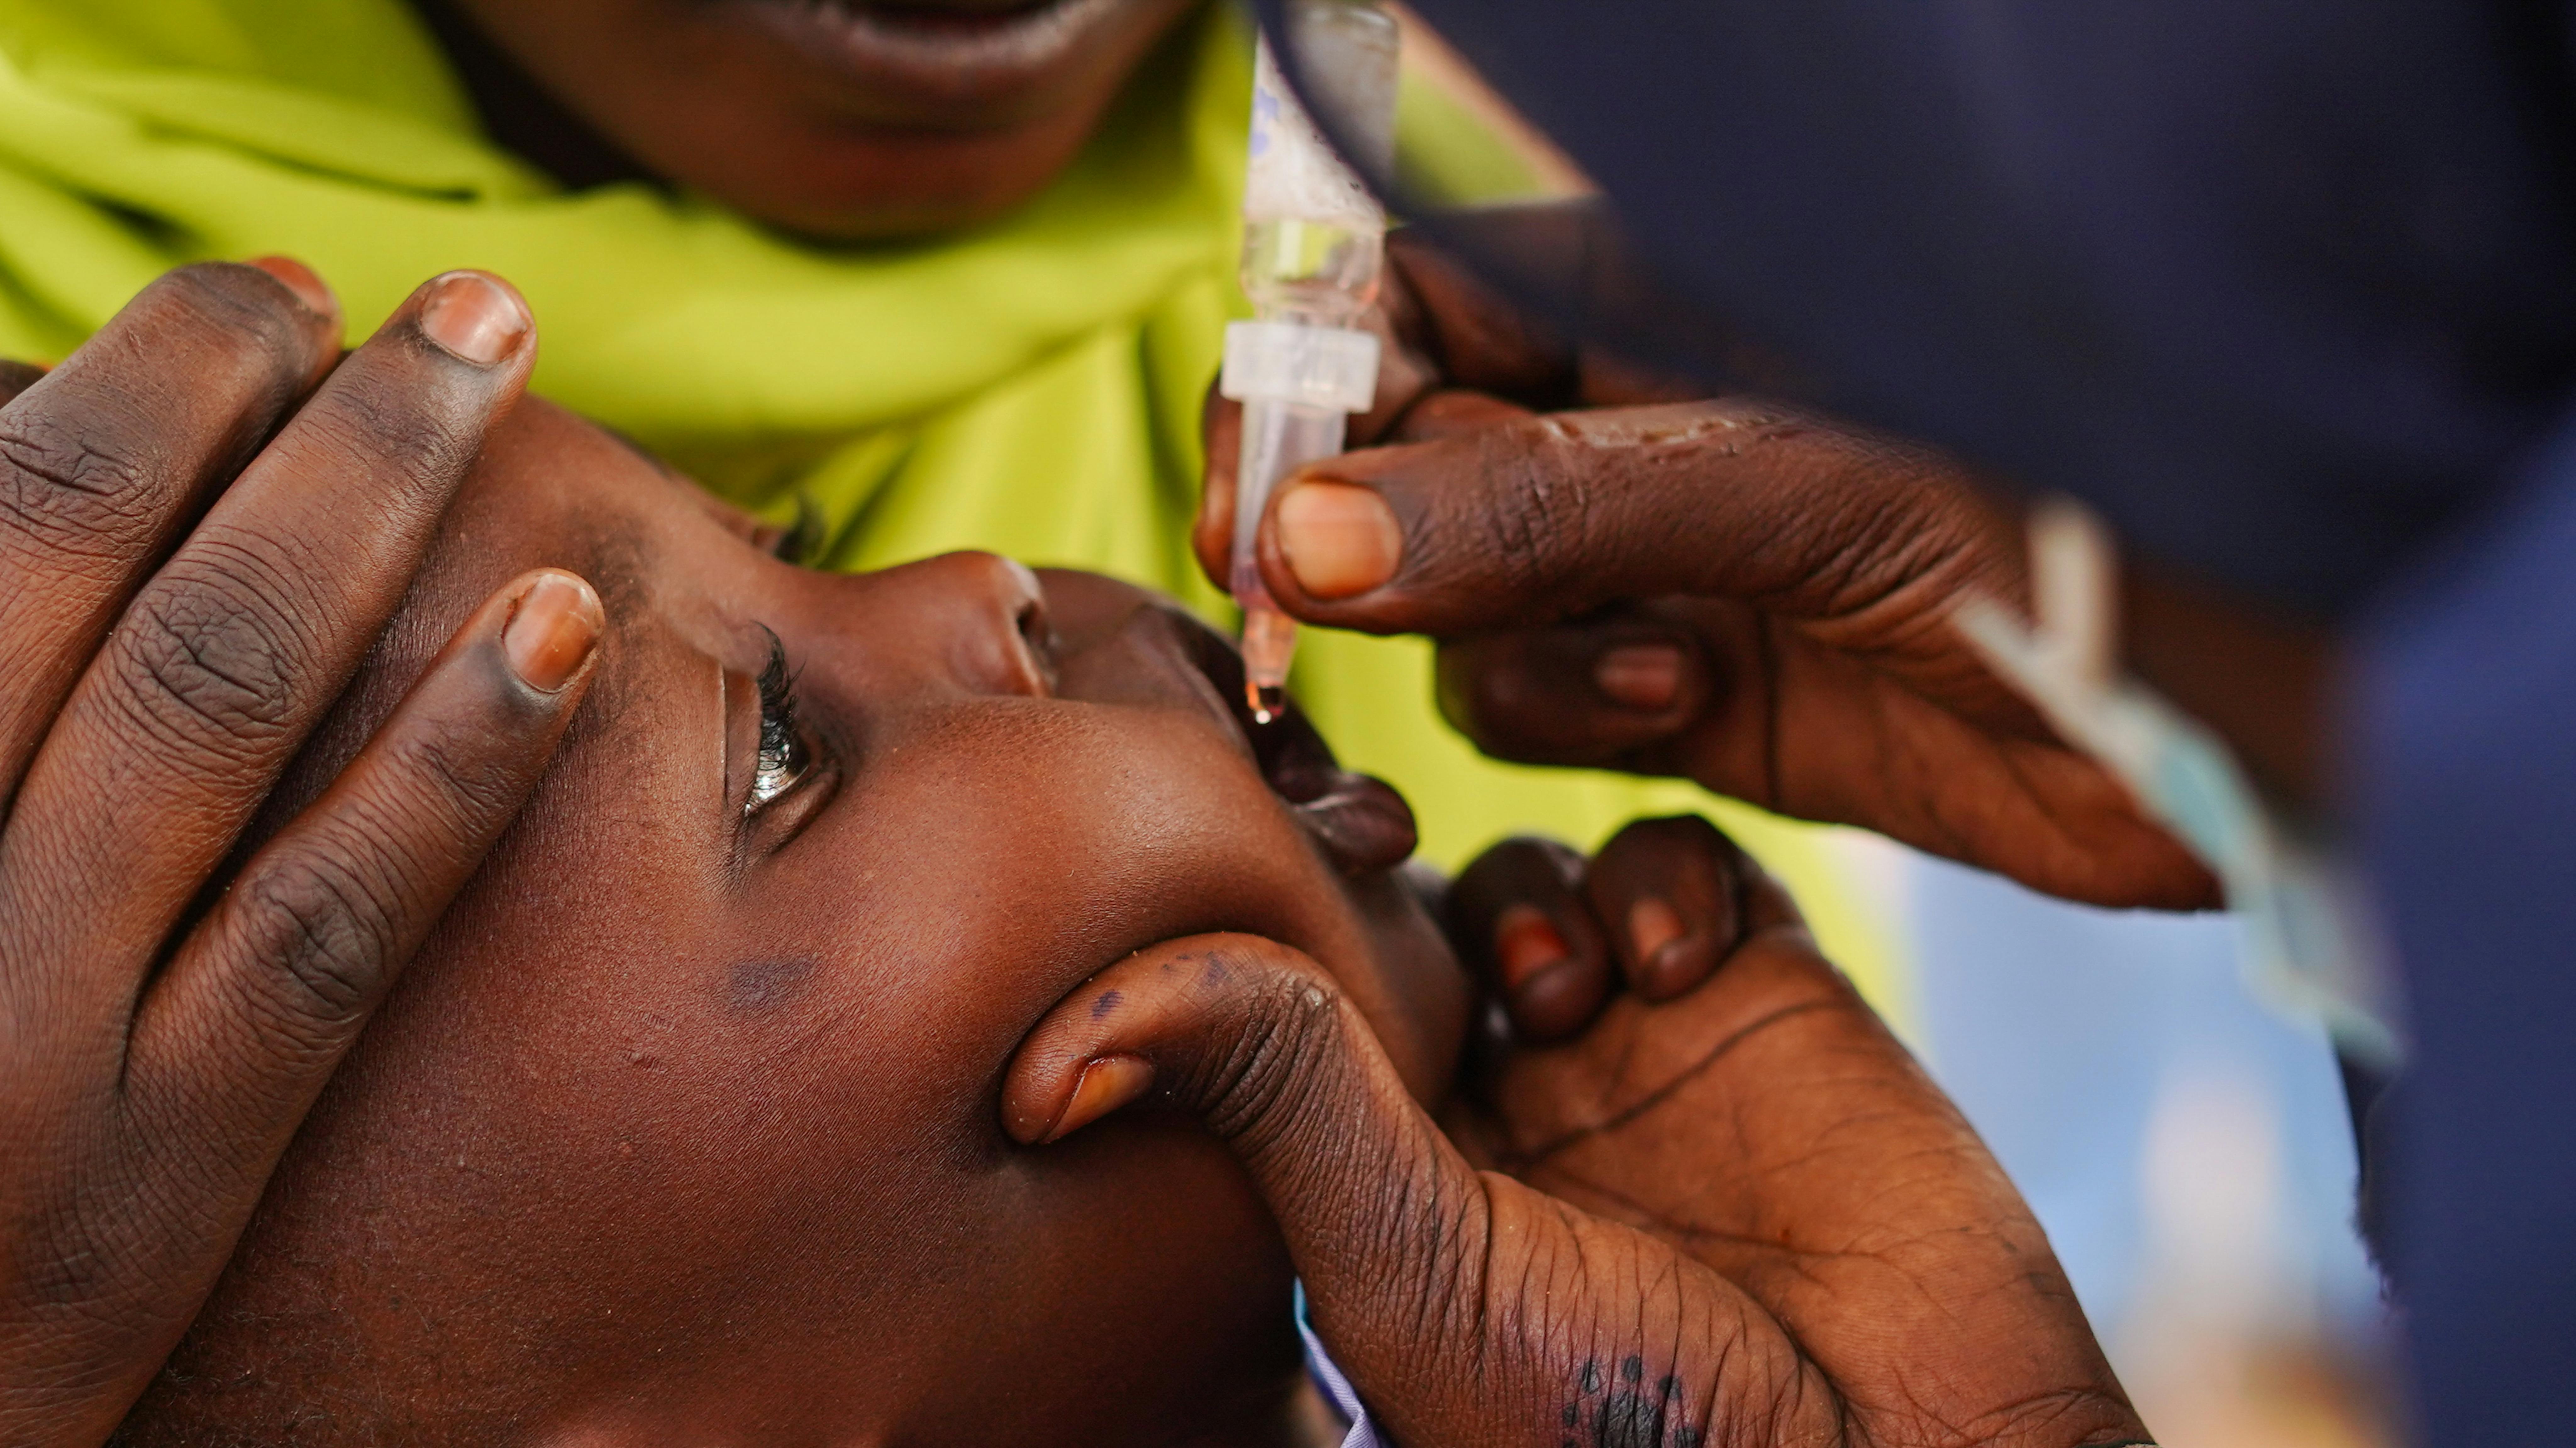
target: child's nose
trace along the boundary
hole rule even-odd
[[[1056,676],[1056,640],[1041,583],[1027,567],[1013,560],[982,552],[955,552],[916,564],[935,593],[952,601],[958,626],[950,631],[951,665],[960,684],[973,692],[1047,697],[1053,693]]]

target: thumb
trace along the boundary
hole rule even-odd
[[[1972,582],[2017,598],[2018,555],[2009,521],[1980,497],[1965,473],[1939,454],[1766,401],[1731,400],[1544,415],[1410,445],[1353,452],[1315,465],[1288,479],[1272,500],[1259,543],[1265,580],[1284,609],[1310,622],[1370,631],[1454,635],[1476,629],[1543,625],[1578,616],[1612,600],[1680,594],[1742,598],[1795,618],[1854,613],[1894,596],[1943,598]]]
[[[4,406],[45,375],[45,370],[33,364],[4,359],[0,359],[0,406]]]
[[[1676,1444],[1721,1441],[1787,1441],[1813,1429],[1834,1398],[1756,1305],[1707,1269],[1631,1229],[1599,1221],[1504,1177],[1474,1171],[1413,1101],[1361,1016],[1317,963],[1279,943],[1244,935],[1207,935],[1172,942],[1121,961],[1073,992],[1031,1032],[1004,1076],[1004,1126],[1021,1143],[1050,1143],[1148,1095],[1197,1115],[1235,1154],[1278,1220],[1307,1293],[1316,1329],[1361,1395],[1397,1440],[1423,1448],[1553,1448],[1578,1428],[1600,1443]]]
[[[1481,1179],[1416,1103],[1361,1014],[1322,966],[1292,948],[1259,937],[1218,933],[1174,941],[1120,961],[1074,991],[1032,1031],[1007,1069],[1002,1096],[1004,1128],[1023,1144],[1050,1143],[1148,1095],[1195,1115],[1234,1152],[1277,1217],[1320,1321],[1390,1321],[1415,1315],[1428,1296],[1474,1295],[1485,1217]],[[1375,1391],[1389,1391],[1389,1365],[1373,1361],[1365,1379]],[[1440,1346],[1424,1341],[1413,1357],[1437,1361]]]

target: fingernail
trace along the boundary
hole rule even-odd
[[[1274,512],[1278,544],[1303,592],[1319,600],[1346,598],[1375,589],[1393,578],[1401,560],[1403,541],[1400,526],[1384,500],[1370,489],[1340,482],[1306,481],[1295,484],[1279,498]]]
[[[1514,993],[1545,969],[1568,959],[1572,951],[1549,917],[1532,905],[1515,904],[1502,911],[1495,923],[1496,965],[1505,991]]]
[[[530,318],[515,294],[484,275],[460,271],[437,279],[420,313],[420,329],[429,338],[458,357],[477,366],[493,366],[517,351],[530,331]]]
[[[586,582],[568,573],[550,571],[542,575],[517,601],[504,627],[503,644],[511,668],[527,685],[549,694],[560,690],[577,673],[596,645],[605,619],[597,596]]]
[[[1595,663],[1594,682],[1601,693],[1614,703],[1637,712],[1658,713],[1672,708],[1679,698],[1684,661],[1680,649],[1669,644],[1635,643],[1616,646],[1604,652]]]
[[[1518,1027],[1535,1039],[1554,1039],[1580,1027],[1591,1003],[1592,977],[1569,957],[1539,971],[1510,992],[1511,1010]]]
[[[1649,1000],[1669,1000],[1696,983],[1707,967],[1679,912],[1663,899],[1649,897],[1638,901],[1630,908],[1628,926],[1637,961],[1631,983],[1640,995]]]
[[[296,260],[280,256],[261,256],[249,260],[246,264],[269,274],[288,287],[307,309],[321,316],[335,316],[339,313],[336,297],[318,275]]]
[[[1628,927],[1636,959],[1642,963],[1650,960],[1665,946],[1686,934],[1686,926],[1678,911],[1664,899],[1649,896],[1635,900],[1628,913]]]
[[[1041,1140],[1050,1144],[1141,1097],[1155,1079],[1152,1063],[1136,1056],[1120,1054],[1097,1058],[1087,1063],[1063,1112]]]

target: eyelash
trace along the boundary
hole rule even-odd
[[[770,656],[757,681],[760,704],[760,728],[753,774],[745,805],[745,815],[753,814],[794,789],[811,770],[812,753],[797,722],[794,683],[781,639],[764,627],[770,641]]]

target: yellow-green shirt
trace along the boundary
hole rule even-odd
[[[825,523],[824,564],[864,569],[966,546],[1105,571],[1170,591],[1220,621],[1230,614],[1186,549],[1200,466],[1198,419],[1225,321],[1243,308],[1233,280],[1250,70],[1248,28],[1229,10],[1211,7],[1150,59],[1069,171],[1007,219],[933,242],[830,249],[784,239],[696,195],[622,184],[569,193],[487,139],[443,55],[401,0],[0,0],[0,354],[59,359],[161,271],[190,260],[283,253],[308,261],[338,290],[355,331],[372,327],[425,277],[458,266],[506,274],[529,297],[542,329],[535,390],[651,444],[723,494],[777,516],[807,496]],[[1864,982],[1883,981],[1885,956],[1813,833],[1664,784],[1508,767],[1480,758],[1435,718],[1425,643],[1309,632],[1294,677],[1299,697],[1349,763],[1398,783],[1415,804],[1428,857],[1452,866],[1502,834],[1537,830],[1588,846],[1632,815],[1706,807],[1793,883],[1830,950]],[[1404,124],[1439,124],[1464,112],[1414,97]]]

